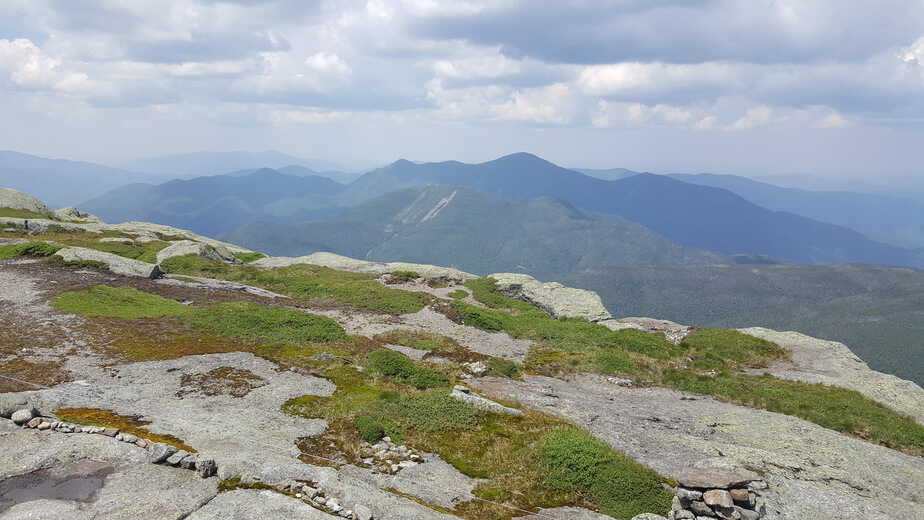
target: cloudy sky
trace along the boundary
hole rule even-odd
[[[198,150],[275,149],[306,157],[324,158],[359,167],[397,159],[482,161],[513,151],[529,151],[570,166],[621,167],[653,171],[716,171],[747,174],[810,173],[871,180],[920,178],[924,131],[924,4],[919,0],[203,0],[1,0],[0,15],[0,148],[52,156],[103,161]]]

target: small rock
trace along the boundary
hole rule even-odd
[[[313,499],[318,496],[318,490],[310,486],[304,485],[306,486],[303,486],[302,490],[305,496],[310,499]]]
[[[34,418],[37,414],[35,410],[31,408],[27,409],[23,409],[17,410],[11,414],[10,419],[17,425],[22,425],[27,423]]]
[[[739,506],[735,506],[734,510],[735,510],[741,520],[758,520],[762,517],[758,512],[748,509],[743,508]]]
[[[166,444],[156,443],[151,445],[149,452],[149,459],[151,463],[158,464],[163,462],[178,451],[177,448]]]
[[[680,499],[681,503],[688,503],[697,500],[701,500],[703,495],[701,491],[689,490],[682,488],[678,488],[676,492],[676,496]]]
[[[703,499],[706,504],[712,506],[718,506],[724,508],[732,508],[734,504],[730,492],[723,490],[709,490],[703,494]]]
[[[733,501],[737,504],[742,505],[746,505],[750,504],[750,492],[746,489],[733,489],[729,491],[731,497]]]
[[[24,426],[28,428],[37,428],[39,424],[40,424],[45,421],[40,417],[35,417],[28,421]]]
[[[721,468],[690,468],[679,475],[675,478],[681,486],[685,488],[702,489],[727,489],[740,487],[759,480],[760,476],[755,472],[742,468],[733,469]]]
[[[217,466],[214,460],[210,458],[199,458],[196,464],[196,470],[198,475],[202,478],[208,478],[215,475],[217,472]]]
[[[190,454],[184,450],[179,450],[172,454],[166,459],[165,463],[172,466],[177,466],[185,457]]]
[[[184,469],[191,470],[195,470],[197,466],[198,458],[198,454],[190,454],[185,457],[180,461],[179,466]]]
[[[322,496],[319,495],[313,499],[314,502],[319,505],[325,505],[326,501],[326,499]]]
[[[695,501],[690,503],[689,510],[697,516],[715,516],[711,508],[703,502],[699,501]]]
[[[382,438],[382,441],[386,443],[391,443],[392,441],[392,439],[388,436],[386,436]]]
[[[134,444],[139,447],[141,448],[145,448],[148,446],[148,442],[143,439],[138,439]]]
[[[38,430],[49,430],[51,427],[51,423],[46,421],[42,421],[37,427]]]
[[[650,513],[646,513],[634,516],[631,520],[666,520],[666,518],[662,516],[656,514]]]
[[[128,443],[134,443],[138,441],[140,439],[136,436],[131,434],[123,433],[121,435],[122,437],[121,441]]]
[[[477,376],[481,376],[487,373],[489,368],[484,362],[480,361],[475,362],[463,363],[463,367],[471,374]]]
[[[687,510],[679,510],[673,512],[673,520],[691,520],[695,518],[695,515],[691,512]]]
[[[110,437],[115,437],[119,434],[119,430],[115,428],[105,428],[101,431],[97,433]]]

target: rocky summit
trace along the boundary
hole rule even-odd
[[[701,520],[706,519],[924,519],[924,390],[914,383],[872,370],[843,344],[766,329],[706,329],[650,318],[620,317],[594,293],[511,273],[480,277],[453,269],[419,264],[366,262],[327,253],[277,259],[180,229],[149,223],[107,224],[75,208],[53,213],[37,198],[1,189],[0,267],[0,519],[90,519],[537,519]]]

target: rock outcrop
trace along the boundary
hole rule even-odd
[[[48,214],[49,210],[43,202],[32,196],[16,190],[8,188],[0,188],[0,208],[5,208],[28,211],[43,214]]]
[[[529,275],[513,273],[496,273],[488,276],[496,281],[496,286],[499,291],[507,296],[525,301],[543,310],[554,318],[579,318],[594,322],[611,319],[613,317],[604,306],[600,297],[595,292],[581,289],[571,288],[555,282],[541,282]]]
[[[134,276],[148,278],[158,278],[164,275],[157,265],[112,254],[92,249],[77,247],[67,247],[58,251],[56,255],[66,262],[97,262],[105,265],[111,272],[127,276]]]
[[[102,220],[96,216],[73,207],[68,207],[55,210],[51,215],[56,219],[64,221],[76,221],[84,223],[102,223]]]
[[[239,264],[243,262],[233,256],[232,252],[226,247],[222,245],[212,245],[200,242],[189,240],[183,240],[174,242],[157,253],[156,257],[158,264],[163,262],[168,259],[181,256],[190,255],[194,255],[211,260],[235,264]]]
[[[369,274],[382,275],[388,274],[398,271],[414,271],[424,278],[445,280],[451,282],[460,282],[477,278],[475,275],[451,268],[421,264],[398,262],[383,263],[359,260],[327,252],[319,252],[300,257],[269,257],[260,259],[250,264],[257,267],[268,268],[275,268],[301,264],[316,265],[344,271]]]

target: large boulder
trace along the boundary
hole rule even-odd
[[[274,268],[302,264],[316,265],[342,271],[380,275],[387,274],[398,271],[413,271],[425,278],[440,279],[456,283],[476,278],[478,276],[455,269],[432,265],[400,262],[375,262],[355,259],[327,252],[319,252],[300,257],[266,257],[249,264],[257,267]]]
[[[40,200],[28,194],[15,190],[7,188],[0,188],[0,208],[5,208],[29,211],[36,213],[40,213],[45,214],[49,213],[47,206]]]
[[[238,264],[243,263],[234,256],[229,249],[221,245],[213,245],[187,240],[173,242],[170,246],[163,249],[157,253],[157,262],[158,264],[170,258],[189,255],[194,255],[211,260],[229,263]]]
[[[150,278],[160,278],[163,274],[157,265],[91,249],[76,247],[68,247],[60,250],[55,254],[67,262],[81,262],[86,261],[99,262],[105,264],[111,272],[122,275]]]
[[[66,207],[54,211],[52,214],[53,218],[63,221],[77,221],[89,223],[102,223],[102,220],[96,216],[73,207]]]
[[[567,287],[559,283],[553,282],[543,283],[528,275],[515,273],[496,273],[488,276],[496,281],[496,290],[509,297],[519,299],[532,304],[546,312],[553,318],[579,318],[594,322],[611,319],[611,315],[604,306],[598,294],[592,291]]]

